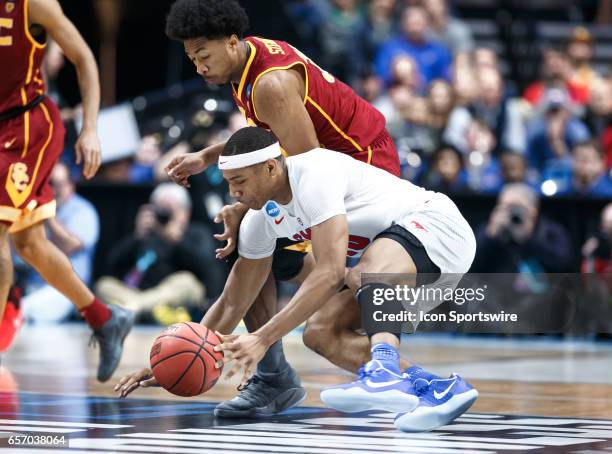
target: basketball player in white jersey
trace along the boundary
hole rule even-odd
[[[233,331],[255,300],[268,277],[277,238],[310,239],[316,263],[290,302],[258,330],[250,334],[222,336],[223,344],[215,348],[225,351],[224,362],[237,361],[227,378],[244,368],[242,382],[246,381],[270,345],[307,320],[306,335],[313,320],[321,317],[330,306],[347,303],[346,291],[353,292],[357,300],[335,312],[334,317],[358,320],[372,309],[374,293],[392,288],[384,282],[361,283],[361,273],[401,273],[418,277],[425,274],[466,273],[475,255],[475,240],[472,230],[452,201],[444,195],[423,189],[377,168],[330,150],[318,149],[284,159],[276,137],[265,129],[249,127],[237,131],[228,141],[218,161],[230,188],[230,194],[250,209],[241,223],[238,240],[239,257],[232,269],[222,294],[205,315],[201,324],[224,333]],[[457,375],[442,379],[416,366],[401,370],[398,352],[402,322],[383,325],[364,325],[371,342],[370,358],[364,359],[363,336],[343,332],[332,341],[343,347],[335,351],[334,362],[348,370],[355,370],[353,363],[369,361],[359,369],[359,381],[325,389],[320,394],[324,403],[337,410],[351,412],[375,409],[397,412],[396,427],[405,431],[431,430],[447,423],[467,410],[477,398],[477,391]],[[125,396],[139,387],[148,387],[157,384],[148,368],[122,378],[115,389]],[[359,258],[357,265],[345,274],[346,256]],[[402,302],[390,301],[396,309]],[[324,350],[321,355],[332,359]]]
[[[316,265],[287,306],[254,333],[224,336],[224,342],[219,348],[225,351],[225,362],[236,360],[230,376],[244,366],[243,381],[248,378],[268,347],[307,320],[331,299],[345,284],[355,293],[358,303],[351,309],[357,313],[371,309],[375,292],[391,288],[388,284],[372,282],[361,286],[361,273],[466,273],[475,256],[475,240],[472,230],[452,201],[445,195],[426,190],[381,170],[330,150],[316,149],[301,155],[284,158],[274,134],[262,128],[243,128],[231,137],[219,159],[219,166],[229,184],[231,195],[250,208],[240,227],[238,248],[240,257],[233,268],[221,298],[226,307],[214,305],[203,321],[212,320],[223,311],[239,319],[252,303],[268,276],[277,238],[311,239]],[[401,329],[399,322],[389,332],[367,326],[371,342],[371,360],[360,369],[359,380],[349,384],[325,389],[320,395],[323,402],[336,409],[349,412],[376,409],[399,412],[395,425],[401,430],[412,431],[429,430],[447,423],[467,410],[477,397],[477,391],[458,376],[441,379],[415,366],[401,372],[398,353]],[[352,257],[360,257],[358,264],[345,276],[347,250]]]

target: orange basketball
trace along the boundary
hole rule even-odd
[[[154,341],[150,354],[150,363],[153,374],[161,386],[173,394],[186,397],[199,395],[211,388],[216,382],[221,374],[222,369],[215,368],[215,363],[223,358],[223,352],[216,352],[212,349],[221,342],[218,336],[212,331],[200,324],[191,322],[173,324],[165,329]]]

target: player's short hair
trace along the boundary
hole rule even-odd
[[[246,12],[236,0],[178,0],[172,5],[166,20],[166,34],[169,38],[180,41],[199,38],[214,39],[229,37],[236,34],[241,40],[249,26],[249,20]]]
[[[233,134],[227,142],[222,153],[223,156],[233,156],[251,152],[265,148],[277,142],[278,140],[272,132],[262,128],[256,127],[244,127]]]

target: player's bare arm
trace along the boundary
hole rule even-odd
[[[246,313],[261,290],[270,272],[272,264],[272,256],[261,259],[248,259],[244,257],[238,258],[229,275],[222,293],[217,300],[206,313],[200,324],[210,329],[224,333],[231,333]]]
[[[345,266],[345,258],[348,245],[348,226],[346,215],[337,215],[312,228],[311,240],[316,261],[316,265],[289,303],[276,315],[257,331],[251,334],[222,336],[223,343],[214,349],[224,351],[224,363],[235,360],[235,366],[225,375],[228,379],[243,368],[242,384],[252,375],[257,364],[271,345],[304,322],[337,292],[344,282]]]
[[[192,153],[187,153],[177,156],[167,165],[165,169],[172,181],[185,187],[190,187],[188,180],[190,176],[200,173],[212,164],[216,164],[226,142],[225,141],[210,146],[200,151]]]
[[[241,257],[235,262],[222,293],[217,300],[206,313],[200,324],[212,330],[223,333],[232,332],[246,313],[261,290],[270,271],[272,263],[272,257],[254,260]],[[120,397],[125,397],[133,391],[140,387],[146,387],[157,386],[157,382],[149,367],[124,375],[114,387],[114,391],[118,392]]]
[[[62,49],[66,56],[76,67],[83,107],[83,126],[75,148],[77,159],[77,164],[83,163],[83,175],[88,179],[92,178],[96,173],[101,163],[101,149],[96,129],[97,125],[97,118],[100,102],[100,89],[97,64],[91,51],[74,25],[64,14],[57,0],[29,0],[29,13],[30,26],[34,24],[41,25]]]
[[[261,77],[254,88],[254,97],[253,102],[259,119],[269,125],[272,131],[276,136],[285,150],[290,155],[296,155],[310,150],[319,147],[319,143],[313,123],[303,102],[305,90],[303,78],[296,69],[272,71]]]

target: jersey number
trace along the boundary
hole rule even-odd
[[[0,35],[1,33],[3,28],[10,29],[14,28],[13,27],[13,19],[9,18],[0,18]],[[0,46],[9,46],[13,45],[12,36],[0,36]]]
[[[323,77],[326,81],[330,83],[334,83],[335,82],[335,78],[328,72],[324,70],[315,63],[308,57],[299,50],[292,46],[290,46],[297,54],[297,55],[309,64],[315,67],[322,73]]]

